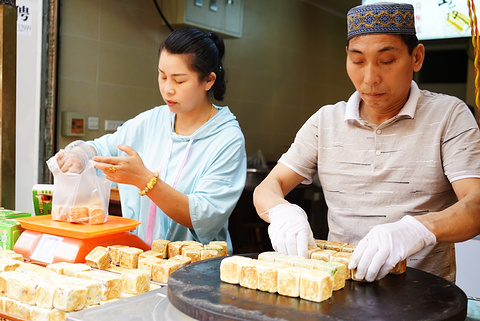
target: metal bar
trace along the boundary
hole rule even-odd
[[[8,4],[0,4],[0,107],[0,205],[1,206],[8,209],[15,209],[15,158],[16,124],[16,48],[17,25],[16,22],[17,15],[17,11],[16,7]]]
[[[55,125],[57,81],[57,60],[58,50],[57,46],[58,42],[58,0],[49,0],[44,9],[48,14],[44,19],[44,48],[42,48],[43,55],[42,76],[42,92],[41,115],[40,131],[39,170],[39,182],[53,184],[53,177],[46,164],[47,160],[54,155],[56,149],[55,142]]]

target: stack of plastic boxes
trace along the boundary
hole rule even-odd
[[[32,215],[29,213],[13,211],[13,210],[0,209],[0,248],[2,249],[13,250],[14,245],[17,240],[24,229],[23,229],[18,221],[16,221],[16,218],[23,217],[27,217]]]

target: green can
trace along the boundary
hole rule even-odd
[[[52,207],[53,189],[53,184],[36,184],[33,188],[33,203],[36,216],[43,215],[50,215]]]

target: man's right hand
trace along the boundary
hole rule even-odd
[[[274,250],[283,254],[302,256],[308,258],[308,245],[315,245],[313,234],[308,221],[307,216],[303,209],[297,205],[287,203],[278,205],[269,210],[268,217],[269,215],[270,224],[268,228],[268,233]]]
[[[87,143],[81,140],[78,140],[71,143],[64,148],[66,149],[60,149],[55,156],[59,167],[62,172],[81,173],[85,168],[88,162],[95,154],[94,148]]]

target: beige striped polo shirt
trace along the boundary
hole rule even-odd
[[[357,244],[374,225],[397,221],[406,214],[414,216],[442,210],[454,203],[457,199],[450,183],[463,178],[480,177],[480,135],[477,123],[465,103],[454,97],[422,90],[412,81],[409,99],[399,113],[391,119],[379,125],[362,120],[359,116],[360,97],[356,91],[348,101],[322,107],[302,126],[289,150],[280,157],[280,162],[305,178],[304,183],[309,184],[317,172],[328,207],[329,240]],[[455,252],[453,243],[438,243],[423,250],[409,258],[408,265],[427,271],[453,281],[455,280]]]

